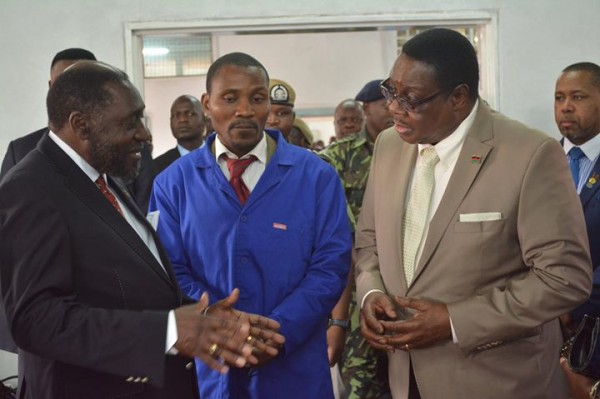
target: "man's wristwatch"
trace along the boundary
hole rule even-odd
[[[349,320],[333,319],[329,319],[328,322],[328,328],[331,326],[336,326],[340,327],[345,331],[347,331],[349,328],[349,324],[350,326]]]

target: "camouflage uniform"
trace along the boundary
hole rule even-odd
[[[390,398],[387,371],[387,355],[383,352],[373,349],[361,335],[359,321],[359,309],[356,303],[356,292],[354,288],[349,308],[350,320],[350,329],[346,339],[345,350],[340,363],[340,370],[348,398],[353,399],[378,398]],[[335,142],[318,154],[336,169],[342,181],[351,214],[350,218],[353,223],[357,220],[362,204],[368,178],[373,149],[373,143],[369,141],[365,128],[359,132]]]

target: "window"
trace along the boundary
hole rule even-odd
[[[150,35],[142,37],[143,45],[142,51],[144,68],[144,78],[171,77],[205,75],[212,61],[211,35],[207,34],[187,34],[183,35]]]

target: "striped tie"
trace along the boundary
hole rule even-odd
[[[101,175],[96,179],[95,183],[102,193],[115,209],[123,216],[123,212],[115,196],[109,190],[107,186],[107,184],[103,176]]]

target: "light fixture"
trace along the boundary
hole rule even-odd
[[[146,56],[163,56],[169,53],[169,49],[165,47],[144,47],[142,51],[143,55]]]

